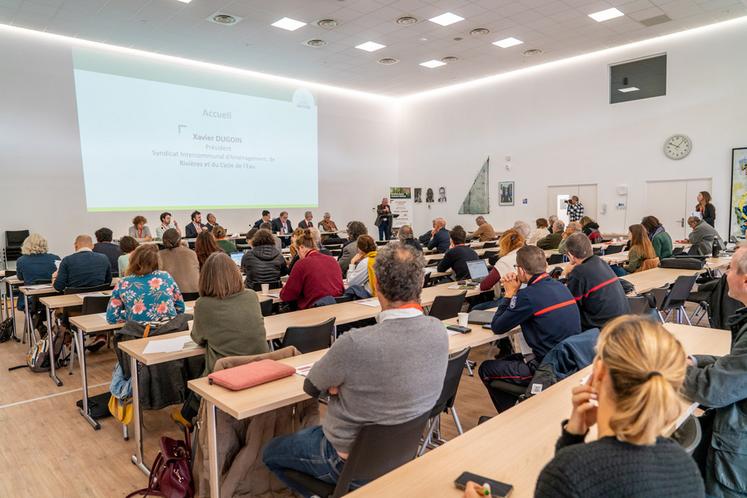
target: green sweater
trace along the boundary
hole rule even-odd
[[[217,240],[216,242],[219,248],[225,252],[230,255],[232,253],[238,252],[238,249],[235,243],[231,240],[227,239]]]
[[[194,308],[194,318],[191,336],[196,343],[206,348],[206,362],[203,376],[212,373],[216,361],[223,357],[261,354],[269,352],[263,318],[256,292],[245,288],[243,291],[221,300],[213,297],[200,297],[196,302]]]
[[[672,257],[673,251],[673,247],[672,240],[670,236],[667,232],[661,232],[654,236],[652,240],[652,244],[657,255],[661,259],[668,258]]]
[[[631,248],[628,255],[628,263],[623,265],[623,269],[629,273],[633,273],[637,271],[645,260],[642,253],[641,255],[636,248]]]

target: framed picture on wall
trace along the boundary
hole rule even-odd
[[[499,206],[514,206],[515,186],[515,181],[505,181],[503,182],[499,182]]]
[[[747,226],[747,147],[733,148],[732,151],[731,194],[730,210],[729,239],[735,238],[742,241],[746,238]]]

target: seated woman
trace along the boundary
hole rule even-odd
[[[195,252],[197,256],[200,267],[203,265],[206,260],[212,253],[221,251],[217,244],[215,239],[212,233],[205,230],[198,234],[195,241]]]
[[[288,264],[289,273],[293,269],[294,265],[298,262],[300,258],[298,252],[298,247],[296,241],[299,237],[303,235],[305,229],[296,228],[291,235],[289,239],[289,243],[288,248],[291,258]]]
[[[171,228],[164,232],[162,238],[164,249],[160,250],[159,254],[161,265],[161,269],[169,273],[175,281],[183,294],[194,294],[198,292],[198,288],[200,272],[200,267],[197,255],[194,251],[181,244],[181,234],[175,229]]]
[[[52,253],[48,253],[48,243],[46,239],[37,233],[32,233],[22,242],[21,252],[22,256],[17,260],[16,265],[17,277],[22,281],[28,285],[44,282],[47,283],[51,281],[52,275],[56,270],[56,266],[55,261],[61,261],[60,257]],[[19,298],[17,306],[18,310],[25,311],[24,300]],[[30,298],[30,303],[32,303],[33,298]]]
[[[548,224],[548,220],[544,218],[537,218],[535,221],[536,228],[530,235],[527,241],[527,245],[535,245],[541,239],[547,236],[549,228]]]
[[[238,252],[238,249],[234,241],[227,238],[227,233],[225,228],[219,225],[213,226],[212,233],[216,240],[217,246],[227,254]]]
[[[513,228],[504,232],[501,237],[498,244],[499,250],[499,259],[488,274],[480,283],[480,290],[484,292],[493,288],[496,298],[500,297],[501,292],[500,279],[510,273],[515,273],[516,258],[516,254],[519,249],[525,245],[525,238]],[[491,301],[477,305],[473,309],[479,310],[492,308],[498,306],[498,301]]]
[[[138,241],[134,238],[130,236],[124,236],[120,239],[119,246],[123,254],[119,256],[117,261],[118,265],[118,275],[125,276],[128,265],[129,260],[129,256],[139,245]]]
[[[270,284],[280,282],[281,277],[288,274],[289,271],[285,259],[276,246],[274,238],[271,232],[265,229],[261,229],[256,232],[251,240],[252,249],[246,252],[242,258],[241,267],[246,276],[245,281],[245,286],[250,289],[254,289],[263,283]]]
[[[375,296],[375,277],[373,267],[377,252],[377,247],[375,242],[371,236],[367,235],[360,235],[357,240],[358,253],[351,259],[347,277],[349,286],[357,285],[365,288],[371,296]]]
[[[144,240],[148,241],[152,240],[151,232],[149,228],[146,224],[148,220],[143,216],[139,215],[134,217],[132,223],[134,224],[129,229],[129,236],[139,240]]]
[[[603,238],[599,229],[599,225],[588,216],[583,216],[580,221],[583,231],[589,238],[592,244],[594,244],[602,242]]]
[[[106,313],[106,321],[111,324],[132,321],[142,323],[162,321],[168,320],[185,311],[185,306],[180,290],[172,278],[167,272],[159,271],[158,247],[154,244],[145,244],[139,246],[131,253],[127,270],[127,275],[119,280],[113,289]]]
[[[630,249],[628,255],[628,263],[621,265],[621,269],[625,272],[624,274],[637,272],[643,270],[644,261],[651,260],[658,258],[652,244],[649,239],[647,232],[644,226],[639,224],[629,226]]]
[[[673,251],[673,246],[672,239],[658,219],[654,216],[645,216],[642,221],[641,224],[646,228],[648,236],[652,244],[657,257],[661,259],[672,257]]]
[[[216,361],[224,357],[262,354],[269,351],[264,324],[257,293],[244,287],[239,269],[229,256],[221,252],[217,252],[210,255],[203,266],[200,276],[199,285],[200,298],[196,302],[194,308],[194,318],[191,335],[194,342],[205,348],[205,368],[202,377],[212,373]],[[199,397],[190,392],[180,412],[172,412],[172,418],[178,422],[189,427],[199,407]]]
[[[288,280],[281,291],[280,296],[281,300],[287,302],[295,302],[298,309],[304,309],[314,306],[321,298],[342,296],[344,289],[340,267],[333,257],[321,254],[316,247],[312,233],[309,229],[303,229],[301,234],[297,236],[295,244],[299,259],[292,269]]]

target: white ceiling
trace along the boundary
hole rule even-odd
[[[747,0],[193,0],[187,5],[174,0],[0,0],[0,23],[103,42],[388,95],[402,95],[571,56],[736,17],[747,15]],[[587,14],[616,6],[625,16],[599,24]],[[218,10],[244,19],[234,26],[221,26],[205,20]],[[310,23],[292,33],[269,25],[285,16]],[[445,28],[426,20],[449,11],[466,19]],[[455,55],[460,60],[435,69],[420,67],[419,62]],[[371,54],[353,47],[369,39],[387,47]],[[490,43],[511,36],[526,43],[505,50]],[[639,21],[666,14],[673,20],[653,27],[644,27]],[[334,18],[340,25],[327,31],[313,24],[323,18]],[[402,27],[394,21],[403,15],[417,16],[419,23]],[[315,37],[329,42],[324,48],[309,48],[302,43]],[[384,56],[401,59],[397,65],[385,66],[375,62]],[[481,26],[491,31],[487,36],[473,37],[468,31]],[[524,57],[522,51],[535,47],[545,51],[541,56]]]

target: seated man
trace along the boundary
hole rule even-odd
[[[607,262],[593,254],[591,242],[585,234],[578,232],[566,238],[566,248],[570,263],[564,270],[564,274],[568,275],[566,284],[577,302],[581,315],[581,323],[584,330],[592,328],[603,328],[608,321],[621,315],[631,313],[627,298],[618,278]]]
[[[216,216],[212,213],[208,213],[206,219],[207,217],[207,222],[206,227],[209,232],[212,232],[215,227],[219,225]]]
[[[418,252],[422,252],[422,246],[418,240],[414,238],[412,227],[409,225],[404,225],[398,229],[398,240],[404,244],[415,248]]]
[[[95,234],[97,242],[93,247],[92,252],[102,254],[107,257],[111,267],[111,271],[113,275],[118,275],[118,259],[123,253],[118,244],[113,244],[113,233],[111,229],[103,227],[96,231]]]
[[[445,272],[452,269],[456,280],[463,280],[469,278],[469,272],[467,262],[472,261],[479,260],[479,257],[473,248],[465,244],[466,240],[466,232],[461,226],[457,225],[450,232],[450,238],[452,246],[444,255],[437,267],[437,272]]]
[[[298,228],[312,228],[314,227],[313,220],[313,213],[310,211],[306,211],[304,215],[304,219],[298,223]]]
[[[520,325],[523,336],[532,353],[526,357],[521,353],[513,354],[500,359],[484,361],[479,367],[479,376],[485,384],[497,411],[502,412],[514,405],[517,397],[490,387],[490,381],[501,380],[522,386],[528,385],[544,356],[557,344],[566,338],[581,332],[579,311],[569,290],[560,282],[549,277],[546,271],[547,266],[544,251],[535,246],[524,246],[518,250],[516,258],[516,273],[510,273],[501,279],[506,296],[500,301],[491,325],[494,334],[503,334]],[[522,284],[527,284],[526,288],[520,289]]]
[[[263,210],[261,216],[261,218],[254,223],[253,228],[255,228],[260,229],[260,225],[264,223],[271,223],[272,221],[271,217],[270,212],[269,210]]]
[[[186,238],[196,238],[198,234],[203,231],[207,230],[207,226],[201,223],[201,214],[198,210],[191,213],[191,223],[185,227],[185,232]]]
[[[331,218],[331,214],[325,211],[322,221],[319,222],[317,226],[322,234],[322,240],[323,244],[328,245],[344,244],[348,241],[340,237],[336,223]]]
[[[563,233],[561,241],[558,247],[558,252],[561,254],[566,254],[566,249],[565,247],[567,238],[571,235],[575,233],[582,232],[582,227],[580,222],[570,222]]]
[[[286,247],[290,245],[290,235],[294,232],[290,221],[288,218],[288,213],[284,211],[279,214],[279,217],[274,219],[271,225],[273,233],[278,235],[282,242],[282,246]]]
[[[450,247],[450,237],[449,232],[446,228],[446,219],[438,217],[434,221],[434,227],[431,233],[431,237],[427,244],[427,249],[434,249],[439,253],[446,253]]]
[[[328,393],[329,401],[322,425],[273,439],[264,449],[263,462],[281,480],[306,497],[311,495],[308,490],[298,488],[285,478],[285,470],[296,470],[332,484],[336,482],[360,429],[369,424],[395,425],[409,421],[432,409],[442,390],[448,359],[448,337],[442,323],[433,317],[425,316],[419,303],[422,287],[424,259],[413,249],[396,241],[380,248],[374,266],[376,292],[382,308],[377,324],[349,331],[336,340],[328,352],[315,363],[304,382],[304,391],[314,398]]]
[[[554,249],[558,248],[562,239],[563,234],[565,227],[565,225],[563,221],[558,220],[553,223],[552,228],[552,233],[541,239],[537,241],[537,247],[544,250]]]
[[[169,212],[163,212],[160,216],[160,226],[155,229],[156,238],[161,240],[164,232],[170,229],[176,229],[180,236],[181,234],[178,224],[175,219],[172,218],[172,214]]]
[[[478,216],[476,219],[476,223],[478,227],[471,235],[471,239],[476,239],[482,242],[488,241],[496,239],[496,233],[491,224],[490,224],[485,220],[484,216]]]
[[[419,235],[418,240],[423,246],[427,246],[429,242],[431,239],[433,232],[433,228],[435,228],[436,224],[436,219],[432,219],[432,230],[426,232],[420,236]]]
[[[677,242],[684,243],[689,243],[693,246],[689,249],[689,254],[694,255],[709,256],[712,254],[714,241],[718,238],[720,238],[718,233],[711,225],[703,221],[700,217],[694,216],[690,216],[687,221],[692,230],[688,237],[688,240],[682,240]]]
[[[58,269],[52,276],[52,284],[57,291],[61,292],[68,288],[83,288],[100,286],[106,284],[110,284],[112,280],[111,264],[105,255],[93,252],[93,243],[91,237],[87,235],[80,235],[76,237],[74,245],[75,253],[63,258]]]
[[[732,337],[731,352],[723,356],[697,355],[690,360],[682,390],[684,396],[714,410],[712,439],[706,441],[705,487],[707,496],[720,497],[744,496],[747,492],[746,470],[747,466],[747,453],[745,444],[744,429],[747,423],[747,375],[747,308],[743,307],[730,319]],[[732,258],[730,267],[727,273],[728,291],[729,296],[747,306],[747,246],[740,245]]]

